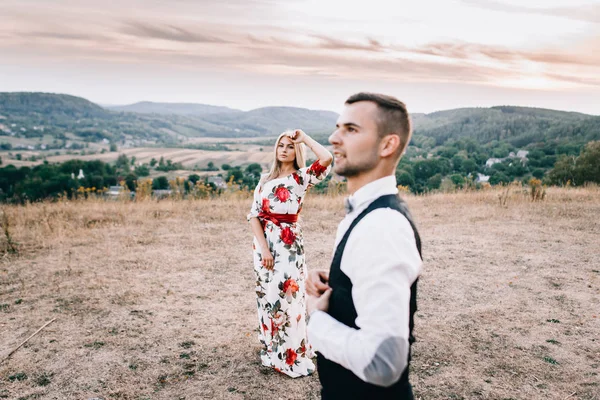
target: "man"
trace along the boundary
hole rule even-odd
[[[317,361],[323,399],[414,399],[408,377],[414,313],[416,309],[417,280],[421,270],[420,239],[405,204],[398,196],[395,175],[395,169],[411,137],[410,119],[404,104],[393,97],[369,93],[359,93],[348,98],[329,141],[333,146],[334,172],[347,178],[348,191],[347,214],[338,227],[334,256],[329,273],[322,271],[310,271],[307,283],[307,310],[310,316],[308,327],[308,340],[319,354]]]

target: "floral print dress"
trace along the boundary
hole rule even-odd
[[[302,233],[299,223],[288,223],[263,217],[267,214],[297,214],[301,211],[304,197],[308,189],[325,178],[332,167],[322,167],[317,159],[310,167],[302,168],[288,176],[263,182],[264,177],[255,189],[253,204],[247,218],[258,217],[263,226],[267,242],[274,259],[274,266],[270,268],[263,267],[261,251],[258,241],[254,237],[253,246],[254,269],[257,279],[256,286],[259,328],[259,340],[263,346],[260,357],[263,365],[272,368],[291,377],[309,376],[315,369],[313,361],[314,354],[306,338],[306,323],[305,284],[306,272]]]

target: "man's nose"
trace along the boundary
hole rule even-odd
[[[341,143],[340,142],[338,132],[337,128],[329,137],[328,142],[333,145]]]

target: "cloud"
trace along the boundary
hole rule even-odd
[[[520,5],[508,4],[493,0],[462,0],[462,2],[476,7],[497,11],[512,13],[518,13],[544,15],[548,16],[564,18],[594,23],[600,23],[600,4],[596,3],[592,3],[584,5],[559,7],[540,8],[528,7]]]
[[[475,43],[455,43],[447,42],[445,43],[433,43],[412,49],[415,53],[461,60],[476,59],[481,56],[497,61],[504,62],[531,61],[546,64],[556,64],[590,66],[600,66],[600,53],[560,49],[538,50],[527,51],[521,50],[513,50],[505,47],[499,46],[484,45]]]
[[[381,43],[376,40],[369,38],[367,44],[355,43],[342,40],[323,35],[313,35],[312,36],[320,41],[316,47],[324,49],[337,50],[354,50],[374,52],[379,52],[383,50]]]
[[[579,36],[570,47],[560,45],[527,49],[522,48],[447,40],[422,44],[391,43],[385,36],[381,39],[357,33],[353,35],[300,28],[296,25],[263,23],[255,18],[242,21],[240,10],[244,10],[244,1],[236,0],[236,11],[228,24],[218,22],[203,14],[197,18],[186,18],[180,9],[170,15],[166,10],[164,15],[139,13],[134,20],[113,18],[114,12],[99,14],[71,10],[65,24],[49,24],[43,13],[18,14],[18,19],[9,18],[10,25],[0,26],[0,48],[13,61],[19,57],[40,60],[86,59],[105,66],[117,66],[121,63],[140,63],[161,68],[205,71],[216,74],[223,70],[259,73],[265,75],[327,76],[332,78],[392,80],[402,82],[472,82],[477,83],[514,82],[523,77],[533,78],[551,70],[553,75],[544,75],[545,79],[581,85],[595,85],[600,63],[600,53],[594,51],[600,44],[598,39]],[[463,0],[468,3],[517,12],[524,7],[506,5],[492,1]],[[270,1],[252,0],[254,5],[268,6]],[[191,7],[197,3],[190,0],[179,0]],[[207,6],[207,12],[218,6]],[[524,71],[523,66],[533,66]]]
[[[337,50],[342,51],[349,50],[371,52],[381,52],[386,50],[386,46],[382,45],[379,41],[369,38],[366,39],[365,43],[356,42],[352,42],[323,35],[312,34],[304,38],[300,38],[295,40],[283,38],[286,32],[282,32],[282,37],[269,36],[264,38],[257,37],[256,35],[250,35],[242,39],[236,40],[240,44],[279,47],[283,47],[291,49]]]
[[[122,31],[123,33],[141,38],[159,39],[178,42],[189,43],[227,43],[227,41],[217,37],[198,32],[193,31],[171,24],[157,26],[137,21],[128,21]]]
[[[567,82],[580,84],[588,86],[596,86],[600,87],[600,79],[582,77],[580,76],[571,76],[560,74],[550,73],[552,74],[546,74],[545,76],[551,79]]]
[[[50,39],[73,40],[106,40],[106,38],[101,36],[96,35],[84,34],[68,32],[64,32],[56,31],[58,32],[46,31],[30,31],[22,34],[23,36],[28,37],[44,39]]]

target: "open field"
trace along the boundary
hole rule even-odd
[[[250,231],[245,220],[250,200],[238,194],[215,200],[128,203],[92,201],[45,203],[21,207],[3,206],[18,254],[9,253],[6,234],[0,241],[0,335],[0,360],[49,320],[57,319],[0,365],[0,399],[317,399],[319,387],[317,376],[293,380],[266,369],[259,365]],[[600,399],[600,188],[549,189],[546,201],[532,203],[526,194],[513,190],[504,207],[498,203],[499,190],[406,197],[422,235],[425,263],[420,283],[412,379],[418,399]],[[311,196],[304,207],[303,222],[308,269],[328,267],[336,226],[343,216],[341,198]]]
[[[232,165],[237,165],[255,162],[266,164],[272,161],[272,157],[273,153],[271,148],[260,151],[260,146],[255,145],[241,151],[216,151],[175,148],[141,148],[121,149],[117,152],[92,155],[88,156],[79,156],[65,155],[48,157],[48,162],[64,162],[70,159],[95,160],[100,160],[106,162],[116,161],[119,154],[125,154],[129,158],[136,157],[136,162],[149,163],[152,158],[158,159],[162,156],[165,160],[169,159],[174,163],[181,163],[185,166],[192,166],[197,165],[204,166],[211,161],[219,166],[225,163]]]
[[[211,161],[216,165],[229,164],[234,166],[256,162],[265,165],[271,163],[273,152],[271,147],[265,148],[260,145],[234,145],[239,150],[225,151],[201,150],[177,148],[132,148],[120,149],[116,152],[99,153],[91,155],[65,154],[57,155],[52,151],[46,155],[48,163],[61,163],[73,159],[78,159],[87,161],[98,160],[105,162],[115,162],[120,154],[124,154],[130,158],[136,156],[136,163],[149,163],[153,157],[158,161],[162,156],[166,160],[170,159],[173,163],[180,162],[186,167],[191,168],[195,166],[204,167]],[[22,154],[23,161],[10,159],[7,152],[3,155],[4,165],[12,164],[16,166],[31,166],[43,163],[41,159],[35,162],[27,161],[30,156],[42,157],[43,151],[11,150],[13,154]]]
[[[247,164],[256,162],[266,167],[273,161],[273,145],[265,146],[266,142],[275,142],[276,137],[255,137],[253,138],[191,138],[184,143],[188,146],[225,146],[230,150],[196,149],[188,149],[176,147],[119,147],[117,152],[109,152],[109,144],[88,143],[89,147],[84,149],[85,154],[93,150],[96,154],[81,155],[82,150],[67,151],[68,150],[37,150],[15,149],[0,151],[0,156],[3,161],[3,165],[11,164],[17,167],[37,165],[43,163],[43,156],[49,163],[61,163],[73,159],[89,161],[98,160],[105,162],[115,162],[120,154],[125,154],[129,157],[136,157],[136,163],[143,163],[148,164],[152,158],[158,160],[162,157],[173,162],[179,162],[191,171],[194,167],[205,168],[210,161],[219,167],[223,164],[228,164],[234,166]],[[1,137],[0,142],[6,142],[12,145],[35,145],[42,142],[36,139],[25,139],[9,137]],[[36,157],[38,161],[29,161],[32,156]],[[17,154],[21,155],[21,160],[16,159]],[[103,149],[106,153],[100,153]]]

